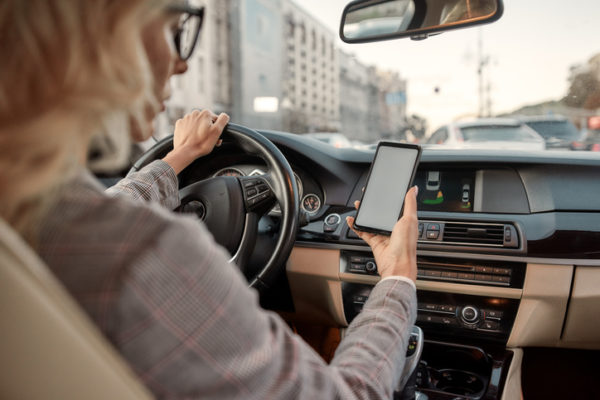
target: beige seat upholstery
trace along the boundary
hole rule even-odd
[[[79,399],[152,399],[151,395],[141,384],[87,317],[35,254],[5,222],[0,219],[0,399],[54,400]]]

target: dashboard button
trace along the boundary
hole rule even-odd
[[[510,278],[506,276],[492,276],[492,280],[493,282],[504,283],[510,283]]]
[[[479,266],[475,267],[475,272],[483,273],[485,274],[489,274],[493,273],[493,268],[491,267],[482,266]]]
[[[372,261],[368,261],[365,267],[367,272],[370,273],[376,273],[377,271],[377,267],[376,263]]]
[[[430,270],[425,270],[425,276],[430,277],[441,277],[441,273],[440,271]]]
[[[355,295],[354,297],[353,295],[353,302],[355,303],[359,303],[364,304],[366,301],[368,297],[366,296],[359,295]]]
[[[488,318],[501,319],[503,315],[503,313],[502,311],[492,310],[485,310],[484,313],[485,313],[485,317]]]
[[[458,273],[458,279],[469,280],[474,280],[475,278],[475,274],[469,273]]]
[[[426,233],[426,238],[434,240],[439,238],[439,231],[434,231],[428,230]]]
[[[338,225],[341,221],[341,217],[339,214],[335,214],[335,213],[327,216],[324,223],[330,226],[334,226]]]
[[[364,264],[358,264],[354,263],[350,265],[349,271],[352,272],[359,272],[364,273],[366,270],[366,268]]]
[[[480,328],[480,329],[487,330],[493,330],[495,331],[500,329],[500,326],[498,322],[492,321],[484,321]]]
[[[507,268],[494,268],[493,271],[494,274],[503,275],[510,275],[511,273],[511,269]]]
[[[464,322],[471,323],[476,323],[479,319],[479,312],[475,307],[471,306],[466,306],[462,309],[461,314],[462,318]]]
[[[455,313],[456,309],[456,306],[450,305],[441,305],[439,309],[444,312],[451,313]]]
[[[427,230],[430,231],[440,231],[440,226],[439,224],[431,223],[429,225],[428,223]]]
[[[458,324],[455,318],[449,317],[441,317],[440,319],[442,324],[449,326],[454,326],[458,325]]]

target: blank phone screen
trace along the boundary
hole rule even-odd
[[[408,189],[419,151],[414,148],[380,146],[375,158],[355,222],[357,226],[391,232],[400,215],[406,193]]]

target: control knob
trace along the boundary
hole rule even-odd
[[[366,271],[370,273],[373,273],[377,271],[377,267],[375,263],[376,262],[370,261],[369,260],[366,264]]]
[[[462,309],[461,313],[461,317],[464,322],[470,324],[474,324],[478,322],[480,317],[480,313],[479,313],[478,309],[472,306],[466,306]]]

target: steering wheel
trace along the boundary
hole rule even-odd
[[[281,209],[281,220],[278,237],[272,254],[264,266],[253,276],[248,277],[250,287],[263,291],[271,286],[284,266],[293,247],[298,223],[299,204],[297,187],[293,172],[286,158],[274,144],[256,131],[239,125],[229,124],[221,136],[224,144],[232,143],[248,154],[259,157],[268,165],[266,174],[258,176],[230,177],[215,177],[196,182],[180,189],[181,205],[174,211],[195,214],[203,221],[218,243],[226,248],[233,255],[230,262],[235,264],[244,272],[256,244],[259,220],[278,202]],[[152,162],[163,157],[173,149],[173,136],[162,140],[141,156],[129,172],[135,172]],[[198,168],[198,162],[187,168]]]

